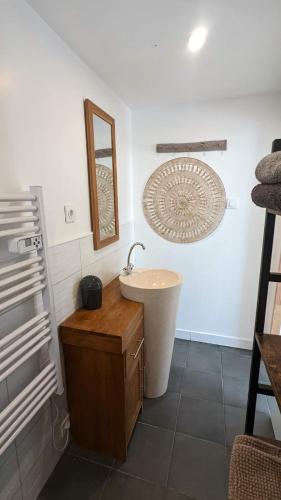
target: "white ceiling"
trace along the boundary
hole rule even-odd
[[[227,98],[245,95],[281,92],[281,0],[26,0],[40,15],[73,49],[92,68],[133,108],[137,107],[180,104],[196,100]],[[187,52],[186,45],[189,33],[199,25],[205,25],[209,31],[206,44],[199,53],[193,54]]]

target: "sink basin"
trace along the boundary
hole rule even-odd
[[[145,348],[145,396],[152,398],[161,396],[166,392],[168,383],[176,326],[176,317],[182,280],[180,274],[176,272],[164,269],[134,269],[132,274],[119,276],[121,292],[124,297],[144,304],[144,326]]]
[[[167,288],[172,287],[176,285],[181,283],[181,277],[178,273],[171,271],[163,269],[135,269],[130,275],[120,276],[120,283],[130,287],[139,288],[147,290],[151,290]]]

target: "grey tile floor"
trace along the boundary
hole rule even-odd
[[[162,398],[145,400],[144,407],[130,444],[127,462],[121,463],[98,455],[88,450],[83,450],[71,445],[60,461],[39,497],[40,500],[188,500],[226,500],[227,493],[228,462],[234,437],[244,431],[245,414],[250,366],[250,351],[222,347],[206,344],[176,340],[175,343],[168,390]],[[260,395],[254,433],[274,438],[266,397]],[[263,367],[261,371],[261,379],[266,382],[266,373]]]

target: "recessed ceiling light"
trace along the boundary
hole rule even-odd
[[[206,40],[207,34],[207,29],[203,27],[199,27],[194,30],[193,31],[190,36],[188,42],[188,47],[189,51],[194,52],[196,52],[200,50],[203,46]]]

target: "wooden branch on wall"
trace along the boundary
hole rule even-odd
[[[223,151],[227,149],[227,140],[215,140],[211,141],[206,141],[186,143],[178,143],[156,144],[156,153],[172,153],[193,152],[216,151]]]
[[[111,157],[112,155],[112,148],[105,148],[103,149],[99,149],[95,150],[95,156],[96,158],[100,158]]]

